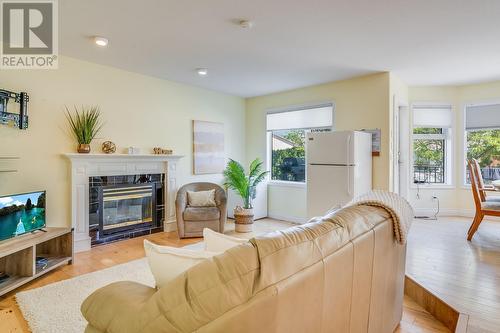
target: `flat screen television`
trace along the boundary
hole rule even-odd
[[[45,209],[46,203],[46,191],[41,191],[39,192],[33,192],[0,197],[0,241],[37,230],[45,227],[46,223]]]

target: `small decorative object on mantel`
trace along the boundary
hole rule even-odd
[[[110,141],[104,141],[102,145],[102,151],[107,154],[112,154],[116,152],[116,147],[115,143],[114,143]]]
[[[380,156],[381,146],[381,129],[362,129],[361,131],[367,132],[372,134],[372,156]]]
[[[131,147],[128,148],[128,154],[131,155],[136,155],[140,154],[140,148],[131,146]]]
[[[164,149],[160,147],[154,147],[153,149],[153,153],[156,155],[171,155],[173,154],[173,150],[169,149]]]
[[[71,131],[78,143],[78,147],[77,149],[78,153],[90,153],[90,144],[102,127],[101,116],[100,111],[98,106],[84,107],[82,106],[80,112],[75,105],[73,114],[66,106],[66,117],[69,123]]]
[[[234,209],[235,223],[235,232],[251,232],[254,216],[253,211],[252,200],[256,198],[256,193],[257,185],[265,179],[269,172],[267,171],[262,171],[263,162],[257,158],[250,163],[249,172],[247,176],[242,165],[236,161],[230,159],[223,173],[224,177],[224,186],[235,191],[243,200],[243,207],[238,206]]]

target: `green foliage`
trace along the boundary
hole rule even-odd
[[[500,130],[491,130],[471,131],[467,132],[467,159],[471,159],[474,158],[478,160],[481,167],[490,166],[494,161],[500,159]]]
[[[101,117],[100,111],[98,106],[86,107],[82,107],[80,111],[75,106],[73,115],[66,106],[66,116],[70,126],[72,132],[76,139],[79,144],[90,144],[91,142],[102,128]]]
[[[414,142],[414,164],[420,166],[444,166],[445,139],[415,139]],[[422,127],[413,129],[413,134],[428,135],[438,135],[443,134],[443,128],[425,128]]]
[[[252,208],[252,201],[256,196],[256,186],[265,179],[268,173],[267,171],[262,171],[263,162],[258,159],[253,160],[250,164],[248,175],[246,175],[243,166],[237,161],[230,159],[223,173],[224,177],[224,184],[227,188],[235,190],[242,198],[244,203],[244,208],[248,209]]]
[[[303,130],[289,130],[284,137],[285,138],[303,149],[304,149],[305,145],[305,131]]]
[[[38,197],[36,207],[39,208],[45,208],[45,193],[43,193]]]
[[[30,210],[34,207],[30,198],[28,198],[26,203],[25,208],[26,210]]]
[[[272,134],[280,136],[294,143],[296,146],[290,148],[277,150],[273,149],[272,154],[272,180],[290,180],[294,181],[296,179],[289,179],[290,175],[284,173],[281,167],[283,164],[285,158],[292,158],[305,159],[305,130],[286,130],[284,131],[278,131]]]
[[[277,180],[294,180],[292,179],[288,179],[288,176],[283,173],[282,166],[285,158],[300,158],[305,159],[305,152],[304,147],[294,147],[286,149],[278,150],[272,150],[272,179]]]
[[[420,165],[443,166],[444,158],[444,140],[417,139],[418,140],[414,140],[414,165]]]
[[[5,207],[4,207],[0,209],[0,216],[6,216],[12,213],[14,213],[22,210],[25,209],[25,205],[13,205]]]
[[[441,128],[424,128],[420,127],[422,128],[414,128],[413,133],[416,134],[441,134],[443,133],[443,129]]]

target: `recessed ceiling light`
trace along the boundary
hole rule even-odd
[[[248,29],[252,28],[254,23],[252,21],[246,20],[240,20],[239,23],[240,27],[245,28],[243,29]]]
[[[206,76],[208,73],[208,72],[207,68],[199,68],[195,71],[197,71],[198,75],[202,76]]]
[[[103,37],[97,36],[93,38],[96,45],[103,47],[107,46],[109,41],[108,40],[108,39]]]

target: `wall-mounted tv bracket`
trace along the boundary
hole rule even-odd
[[[28,129],[28,119],[27,108],[29,97],[27,93],[23,92],[17,93],[1,89],[0,90],[0,124],[19,127],[17,128],[22,129]],[[15,113],[7,112],[7,107],[9,99],[13,99],[15,102],[20,104],[19,113]]]

